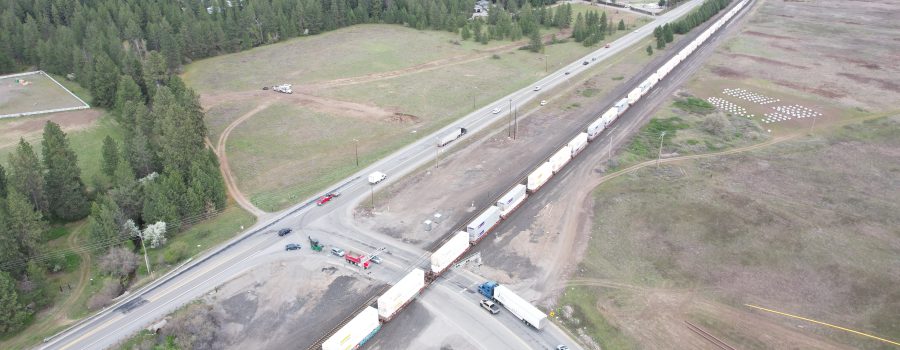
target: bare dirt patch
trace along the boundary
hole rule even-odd
[[[222,315],[221,338],[217,340],[227,348],[270,348],[274,349],[295,348],[306,348],[339,321],[351,313],[360,300],[366,300],[376,289],[371,282],[351,273],[343,268],[336,268],[322,263],[322,259],[293,259],[270,262],[253,269],[218,288],[202,299]]]
[[[40,116],[15,118],[0,120],[0,149],[14,147],[20,138],[24,138],[28,141],[39,139],[45,124],[49,121],[59,124],[64,132],[69,133],[85,129],[91,127],[98,119],[102,113],[97,110],[89,109],[75,111],[63,112]]]

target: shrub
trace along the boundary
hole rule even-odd
[[[163,258],[166,263],[171,265],[176,263],[187,257],[189,253],[187,244],[182,241],[177,241],[169,246],[165,252]]]
[[[687,112],[703,115],[709,114],[715,111],[715,107],[707,101],[698,98],[692,97],[687,97],[687,98],[678,100],[674,104],[674,106]]]

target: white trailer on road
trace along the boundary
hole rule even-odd
[[[477,217],[468,224],[466,229],[469,236],[469,242],[472,243],[479,241],[500,221],[500,210],[495,206],[490,206]]]
[[[441,147],[457,139],[466,133],[468,129],[462,128],[458,128],[443,137],[438,141],[437,146]]]
[[[489,281],[479,286],[479,292],[483,295],[492,299],[498,302],[518,318],[536,329],[541,330],[545,325],[547,316],[533,305],[516,294],[508,288],[493,281]]]
[[[378,310],[368,305],[364,310],[357,315],[322,343],[322,350],[341,350],[356,349],[370,339],[380,328],[380,323],[378,317]]]
[[[500,214],[501,218],[505,218],[523,202],[527,197],[526,185],[518,184],[505,194],[496,202],[496,206],[500,209]]]
[[[469,246],[469,235],[467,232],[459,231],[449,240],[445,243],[431,255],[431,272],[435,274],[439,275],[467,250]]]
[[[423,270],[415,268],[408,274],[377,299],[378,315],[382,320],[387,321],[391,319],[399,310],[413,299],[425,286],[425,279]]]

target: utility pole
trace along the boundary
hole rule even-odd
[[[516,140],[518,132],[517,115],[518,109],[516,106],[515,110],[514,119],[514,128],[513,139]]]
[[[435,151],[436,151],[435,162],[435,168],[436,170],[439,166],[439,154],[440,148],[438,145],[439,141],[436,136]]]
[[[374,193],[374,184],[370,184],[371,196],[371,201],[372,211],[374,214],[375,210]]]
[[[661,157],[661,149],[663,142],[664,137],[666,133],[664,130],[661,134],[660,141],[660,143],[658,157],[656,165],[657,168],[659,168],[660,161]]]
[[[142,232],[138,229],[138,234],[140,238],[141,242],[146,265],[148,273],[148,275],[152,275],[152,273],[150,267],[149,261],[145,244]]]
[[[509,100],[509,110],[508,127],[507,129],[508,133],[508,137],[511,137],[511,129],[512,115],[513,113],[512,108],[511,97]]]
[[[544,54],[545,66],[545,73],[549,72],[548,71],[548,55],[546,54]]]
[[[357,139],[353,139],[353,140],[355,143],[355,153],[356,163],[356,167],[359,167],[358,147],[359,140]]]
[[[811,135],[817,118],[816,116],[813,116],[811,125],[809,130],[809,134]]]
[[[610,138],[609,136],[608,156],[608,161],[609,163],[612,159],[611,157],[612,143],[613,145],[614,132],[617,128],[619,126],[616,126],[616,127],[611,130],[610,130],[609,134]]]

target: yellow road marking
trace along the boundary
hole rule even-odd
[[[845,331],[860,335],[874,339],[894,345],[900,346],[900,343],[889,340],[872,335],[850,329],[819,321],[794,315],[773,310],[757,306],[746,304],[744,304],[745,306],[781,315],[798,319],[822,325]]]
[[[124,314],[120,313],[106,322],[101,325],[97,327],[93,327],[93,330],[86,333],[74,340],[62,346],[59,350],[64,350],[68,348],[99,331],[104,328],[111,323],[113,323],[124,317]]]

